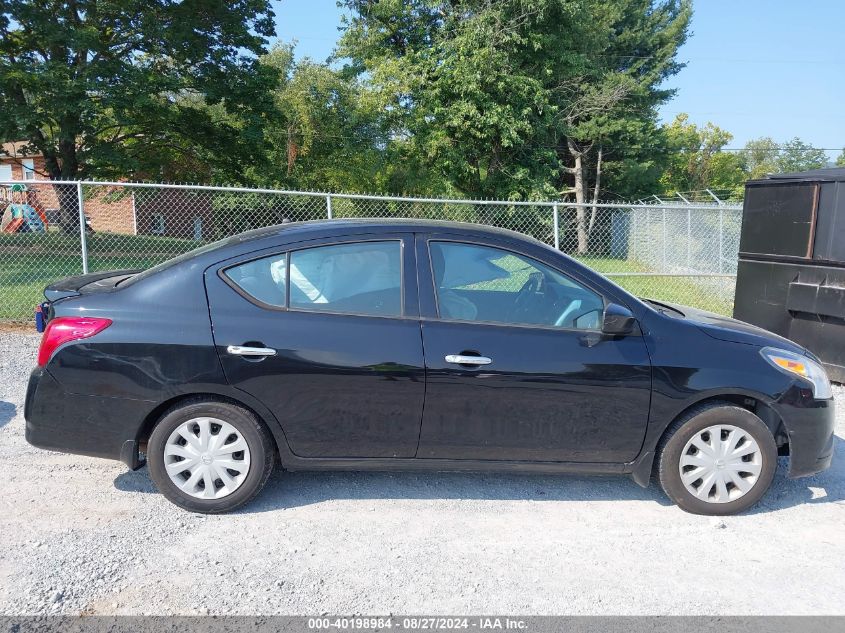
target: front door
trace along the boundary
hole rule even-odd
[[[216,347],[229,383],[262,401],[278,418],[293,454],[302,457],[413,457],[417,447],[425,387],[422,345],[418,317],[416,281],[412,236],[400,234],[327,243],[314,242],[282,248],[275,252],[248,256],[205,272]]]
[[[592,462],[625,462],[636,458],[644,438],[649,413],[651,380],[649,357],[641,334],[609,339],[599,333],[604,299],[597,291],[558,268],[497,244],[460,242],[458,237],[434,235],[418,239],[418,258],[429,261],[420,266],[422,329],[426,357],[427,389],[418,458]],[[432,301],[422,299],[430,292]]]

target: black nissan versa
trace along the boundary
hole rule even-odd
[[[778,455],[790,455],[790,476],[810,475],[829,467],[833,448],[833,400],[829,381],[815,356],[797,344],[741,322],[692,309],[637,299],[600,275],[546,245],[513,232],[448,222],[348,220],[288,224],[249,232],[204,247],[143,272],[121,271],[72,277],[46,288],[46,327],[25,402],[26,438],[37,447],[121,460],[134,470],[146,462],[159,491],[179,506],[196,512],[225,512],[246,503],[262,489],[277,459],[285,470],[374,469],[491,470],[627,474],[644,487],[654,475],[668,496],[687,512],[727,515],[748,508],[762,497],[772,481]]]

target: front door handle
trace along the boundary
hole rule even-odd
[[[455,354],[451,355],[446,355],[444,360],[448,363],[464,365],[488,365],[492,363],[492,359],[488,357],[480,356],[463,355],[459,354]]]
[[[231,355],[242,356],[257,356],[264,357],[276,355],[276,350],[271,348],[261,347],[237,346],[231,345],[227,347],[227,353]]]

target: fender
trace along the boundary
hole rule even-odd
[[[271,432],[279,453],[283,468],[293,457],[282,425],[273,413],[258,400],[246,392],[228,385],[211,383],[212,384],[192,385],[192,390],[185,389],[152,407],[139,425],[134,437],[125,441],[121,451],[120,460],[132,470],[140,469],[146,463],[139,455],[140,445],[148,439],[153,427],[164,411],[178,402],[187,398],[202,396],[217,396],[233,402],[253,411],[266,425]]]
[[[633,480],[642,487],[648,487],[653,470],[657,446],[671,424],[689,410],[705,402],[722,400],[741,406],[740,399],[753,400],[757,405],[752,411],[757,415],[761,403],[771,415],[759,415],[774,435],[781,421],[774,408],[774,400],[766,395],[752,390],[728,388],[721,388],[697,393],[695,398],[684,401],[682,405],[674,409],[668,417],[658,422],[650,419],[649,428],[640,455],[632,462],[627,465]]]

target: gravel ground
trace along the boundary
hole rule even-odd
[[[0,480],[2,484],[0,571],[0,614],[270,614],[373,613],[656,614],[845,614],[845,416],[841,407],[837,427],[838,457],[829,471],[809,479],[787,480],[783,462],[770,492],[752,513],[721,519],[692,516],[669,504],[657,488],[642,489],[627,478],[522,475],[333,473],[276,473],[257,501],[233,515],[206,517],[181,511],[157,494],[145,469],[131,474],[120,463],[37,450],[25,444],[22,411],[26,380],[39,340],[32,334],[0,333]],[[845,388],[836,388],[837,399],[845,399]]]

